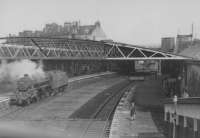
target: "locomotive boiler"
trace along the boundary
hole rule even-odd
[[[68,77],[66,73],[62,71],[47,71],[49,72],[45,72],[45,77],[41,79],[34,79],[30,77],[26,74],[21,78],[17,81],[17,88],[15,92],[11,95],[10,100],[10,105],[28,105],[34,102],[36,102],[46,97],[55,95],[61,92],[64,92],[66,88],[68,85]]]

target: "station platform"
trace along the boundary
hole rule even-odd
[[[165,138],[162,127],[162,119],[164,119],[162,112],[162,98],[164,98],[162,92],[162,88],[158,85],[160,84],[158,80],[146,80],[143,82],[138,82],[131,90],[126,92],[120,101],[115,111],[110,130],[110,134],[109,138]],[[135,120],[131,120],[129,107],[128,106],[128,98],[131,94],[132,92],[135,97],[136,109],[136,116]]]

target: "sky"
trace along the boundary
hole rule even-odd
[[[200,0],[0,0],[0,37],[10,34],[18,34],[19,31],[28,30],[41,30],[45,24],[54,22],[63,25],[64,22],[71,21],[80,20],[82,25],[89,24],[94,24],[95,21],[99,20],[103,29],[107,36],[109,38],[119,42],[141,45],[160,45],[162,37],[174,37],[178,34],[187,34],[191,33],[191,24],[194,23],[194,34],[198,39],[200,36]]]

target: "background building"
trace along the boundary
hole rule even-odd
[[[165,52],[173,52],[175,47],[175,38],[173,37],[164,37],[163,39],[162,37],[161,44],[161,50]]]
[[[193,38],[192,34],[190,35],[177,35],[176,42],[176,44],[175,48],[174,53],[178,53],[191,46],[192,44],[192,38]]]
[[[80,26],[78,32],[75,36],[76,38],[81,39],[97,40],[106,40],[106,36],[103,30],[99,21],[97,21],[97,23],[96,21],[94,25],[92,25]]]
[[[65,22],[63,26],[55,23],[50,23],[45,25],[45,27],[41,30],[32,31],[30,30],[25,30],[21,32],[18,33],[18,36],[23,37],[29,37],[33,36],[40,37],[57,37],[68,38],[81,39],[96,40],[98,41],[103,40],[107,40],[106,34],[104,32],[99,21],[96,22],[92,25],[82,25],[81,26],[80,21],[75,21],[73,22]]]

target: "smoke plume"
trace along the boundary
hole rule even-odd
[[[9,79],[9,81],[14,81],[24,76],[24,74],[28,74],[32,79],[40,79],[45,77],[45,74],[43,70],[43,65],[35,63],[35,62],[28,60],[19,60],[21,61],[17,61],[9,63],[5,63],[3,62],[0,66],[0,81],[2,80]]]

